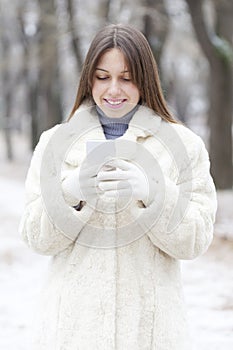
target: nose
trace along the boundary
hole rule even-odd
[[[120,85],[118,81],[119,80],[113,79],[112,79],[109,84],[108,91],[108,92],[111,97],[116,97],[120,94],[121,90]]]

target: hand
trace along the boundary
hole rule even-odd
[[[132,197],[136,200],[140,200],[145,203],[147,200],[149,192],[149,186],[147,178],[145,174],[141,168],[133,163],[122,159],[117,159],[106,163],[110,166],[115,170],[106,171],[102,170],[98,173],[97,178],[98,182],[98,186],[101,190],[105,192],[105,196],[110,197]]]
[[[77,181],[79,185],[81,199],[86,200],[89,198],[96,197],[97,195],[100,191],[97,185],[97,176],[99,168],[97,165],[91,165],[85,162],[84,162],[82,166],[78,169],[78,172],[77,177],[78,175]]]
[[[96,184],[97,180],[98,166],[88,164],[85,160],[84,163],[79,167],[71,172],[65,179],[62,184],[63,192],[76,199],[76,202],[83,201],[89,201],[97,196],[100,191]]]

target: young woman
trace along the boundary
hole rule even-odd
[[[33,155],[26,181],[26,205],[21,224],[21,234],[26,243],[38,253],[52,256],[49,276],[43,294],[38,320],[37,335],[33,349],[44,350],[96,350],[100,349],[177,350],[192,349],[188,335],[180,274],[180,259],[192,259],[204,253],[212,241],[213,227],[216,210],[216,196],[214,184],[210,175],[208,154],[202,140],[190,130],[176,121],[169,112],[162,93],[156,64],[147,40],[138,30],[126,25],[110,25],[99,31],[92,42],[85,60],[75,103],[68,121],[43,133]]]

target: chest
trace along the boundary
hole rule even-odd
[[[150,171],[155,163],[159,168],[163,174],[174,180],[176,180],[178,176],[178,171],[176,154],[172,153],[169,147],[157,137],[153,136],[145,137],[141,137],[135,128],[129,128],[123,136],[111,141],[114,142],[115,154],[115,158],[122,158],[126,160],[131,161],[146,169],[148,171]],[[66,167],[73,168],[80,166],[87,156],[87,144],[89,140],[95,140],[106,141],[102,127],[100,126],[87,132],[79,137],[71,146],[66,155],[64,163]],[[112,154],[112,145],[111,147],[111,156]]]

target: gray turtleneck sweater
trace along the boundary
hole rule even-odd
[[[97,113],[105,135],[106,139],[114,139],[119,137],[123,135],[128,128],[128,125],[134,114],[137,110],[139,106],[137,104],[132,110],[122,117],[119,118],[115,118],[107,117],[103,111],[97,106],[96,107]]]

